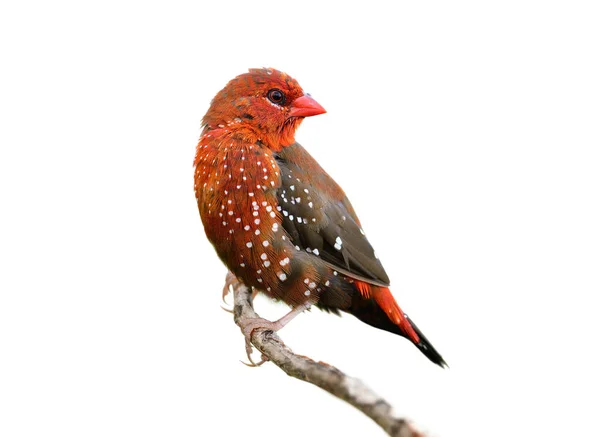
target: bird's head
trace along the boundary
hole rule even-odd
[[[296,130],[303,118],[324,113],[325,109],[310,96],[304,92],[296,80],[284,73],[274,69],[252,69],[230,81],[214,98],[208,111],[203,119],[204,131],[215,129],[226,129],[249,140],[257,140],[273,150],[278,150],[293,143]]]

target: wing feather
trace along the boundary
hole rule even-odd
[[[337,184],[302,147],[297,143],[284,149],[277,154],[277,162],[280,168],[282,184],[279,188],[277,194],[280,209],[283,215],[283,226],[290,236],[293,244],[299,248],[319,257],[333,268],[350,277],[379,286],[389,286],[389,278],[361,228],[360,223],[349,201],[343,191]]]

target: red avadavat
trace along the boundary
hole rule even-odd
[[[304,118],[324,113],[323,107],[301,89],[297,81],[284,73],[273,69],[252,69],[230,81],[216,96],[203,120],[203,131],[197,147],[195,162],[195,191],[201,217],[207,237],[214,246],[218,255],[235,277],[244,284],[290,305],[293,310],[276,323],[260,319],[249,325],[245,330],[247,337],[257,326],[277,330],[298,314],[312,305],[333,313],[348,312],[369,325],[406,337],[431,361],[443,367],[446,362],[398,305],[389,290],[389,278],[361,228],[359,220],[344,192],[300,144],[295,142],[295,131]]]

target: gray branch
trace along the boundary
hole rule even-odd
[[[326,363],[313,361],[312,359],[294,354],[282,341],[277,334],[265,329],[257,329],[253,331],[251,341],[253,346],[262,353],[264,359],[268,359],[290,376],[313,384],[350,404],[362,412],[374,421],[389,435],[395,437],[426,437],[414,429],[408,421],[394,416],[392,412],[392,406],[385,400],[357,379],[346,375],[338,369]],[[239,327],[244,321],[261,317],[253,310],[251,291],[241,284],[233,288],[234,294],[234,320]]]

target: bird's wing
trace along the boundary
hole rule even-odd
[[[344,192],[337,184],[319,165],[302,146],[296,143],[284,149],[275,156],[280,169],[282,183],[276,192],[284,228],[289,234],[294,245],[319,257],[336,270],[350,277],[379,286],[389,286],[389,278],[360,226],[360,222]]]

